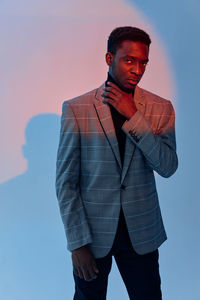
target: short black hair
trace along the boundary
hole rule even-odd
[[[115,54],[119,47],[120,49],[121,43],[125,40],[138,41],[145,44],[149,47],[151,42],[151,40],[148,34],[144,31],[138,28],[129,26],[126,26],[122,27],[118,27],[113,30],[110,34],[107,44],[107,51],[113,53],[111,54]]]

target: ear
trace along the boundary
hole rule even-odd
[[[105,56],[106,62],[109,67],[112,66],[113,58],[113,54],[109,52],[107,52]]]

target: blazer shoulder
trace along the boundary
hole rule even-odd
[[[171,106],[172,105],[171,101],[160,96],[154,93],[144,89],[141,89],[142,91],[143,96],[146,100],[147,104],[154,104]]]
[[[65,104],[70,104],[70,106],[74,106],[79,105],[79,106],[84,105],[91,105],[94,101],[95,95],[97,91],[98,88],[96,88],[92,90],[80,95],[70,99],[66,100],[63,102],[63,106],[67,105]]]

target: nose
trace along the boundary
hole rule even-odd
[[[133,65],[131,69],[131,73],[137,74],[138,75],[142,75],[143,72],[142,67],[139,61],[136,61],[134,65]]]

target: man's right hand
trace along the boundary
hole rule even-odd
[[[92,253],[88,247],[87,245],[86,245],[72,251],[72,256],[73,268],[74,274],[87,281],[90,281],[96,278],[97,278],[96,272],[97,273],[99,273],[99,270],[97,268],[95,259]]]

